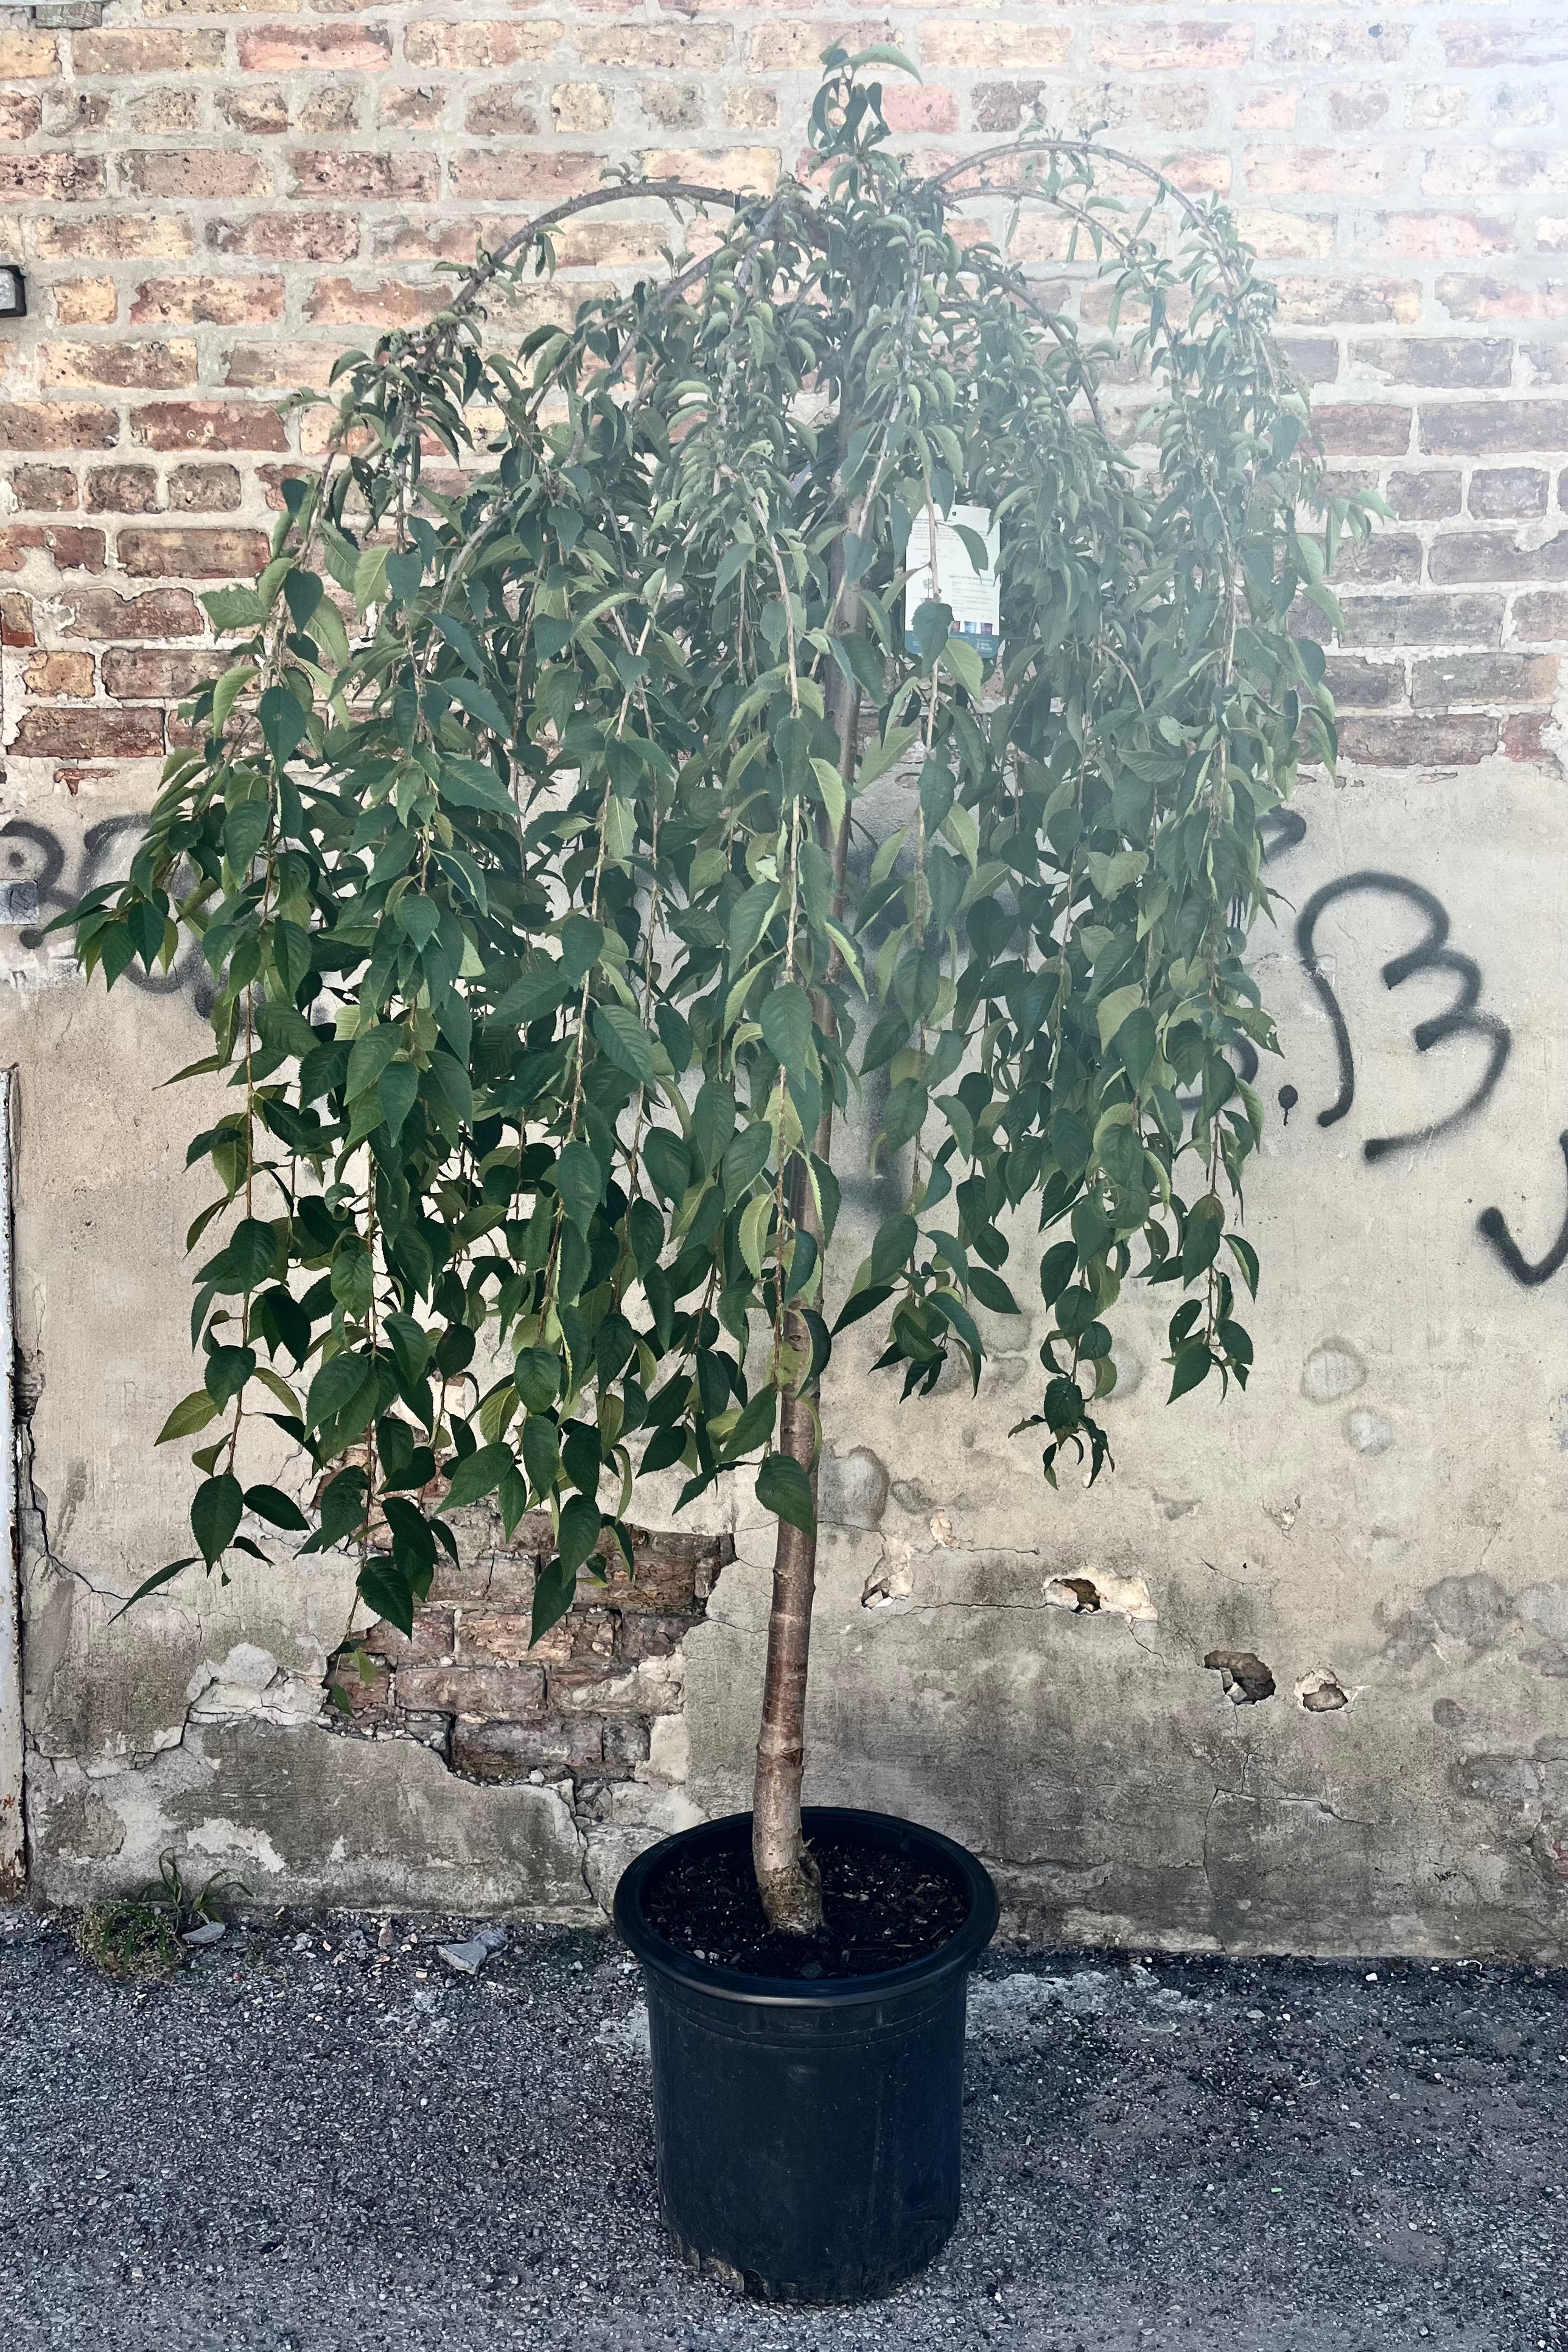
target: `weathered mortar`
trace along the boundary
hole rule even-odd
[[[888,85],[900,141],[936,158],[1025,121],[1106,119],[1117,141],[1230,196],[1282,286],[1283,317],[1334,454],[1394,514],[1350,583],[1330,676],[1343,706],[1344,783],[1304,793],[1305,837],[1281,833],[1272,872],[1288,902],[1264,977],[1287,1050],[1261,1079],[1275,1123],[1247,1203],[1267,1273],[1251,1395],[1161,1406],[1162,1297],[1123,1303],[1135,1355],[1110,1412],[1119,1469],[1098,1491],[1049,1493],[1008,1424],[1031,1405],[1038,1331],[990,1323],[997,1353],[977,1402],[954,1378],[930,1404],[902,1408],[852,1333],[831,1396],[809,1794],[893,1805],[957,1831],[992,1859],[1016,1917],[1061,1938],[1561,1955],[1568,1901],[1568,1595],[1562,1501],[1568,1412],[1554,1296],[1568,1278],[1560,656],[1568,629],[1568,175],[1562,167],[1564,19],[1541,5],[1362,10],[1322,0],[1193,6],[1173,22],[1114,0],[858,17],[855,39],[901,38],[926,81]],[[110,1630],[116,1599],[184,1546],[184,1454],[150,1443],[189,1375],[182,1234],[202,1197],[182,1163],[200,1100],[159,1082],[205,1050],[203,969],[188,953],[163,993],[83,991],[36,925],[110,872],[176,724],[165,708],[215,661],[196,592],[271,528],[284,471],[320,452],[321,412],[280,417],[279,392],[320,378],[339,349],[440,299],[437,271],[622,157],[762,183],[792,148],[819,47],[849,22],[743,6],[497,17],[461,0],[351,11],[109,0],[100,24],[0,26],[6,254],[29,268],[30,319],[0,327],[6,801],[0,845],[1,1056],[20,1065],[19,1306],[32,1478],[24,1548],[35,1883],[58,1897],[145,1875],[163,1843],[282,1895],[591,1916],[625,1854],[668,1825],[745,1800],[767,1589],[767,1536],[742,1490],[698,1521],[737,1547],[709,1602],[640,1612],[591,1592],[542,1659],[516,1655],[529,1555],[434,1601],[411,1656],[386,1642],[379,1738],[332,1738],[319,1710],[349,1612],[344,1564],[247,1566],[228,1588],[185,1581]],[[628,222],[573,232],[561,280],[528,299],[560,307],[652,254],[663,228]],[[1322,888],[1310,949],[1342,1012],[1353,1068],[1349,1107],[1331,1017],[1291,934]],[[1060,244],[1025,224],[1043,284],[1063,282]],[[848,1219],[879,1196],[849,1140]]]

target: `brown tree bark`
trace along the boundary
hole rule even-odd
[[[816,1537],[778,1521],[762,1717],[753,1787],[752,1863],[766,1916],[774,1929],[809,1935],[822,1925],[820,1874],[804,1838],[801,1813],[805,1708],[817,1546]],[[809,1479],[815,1517],[818,1486],[818,1382],[782,1399],[778,1448],[798,1463]],[[826,711],[838,737],[840,775],[853,781],[860,695],[833,665],[827,687]],[[794,1223],[816,1241],[821,1260],[825,1241],[807,1171],[797,1160],[792,1188]],[[860,619],[859,598],[842,585],[840,545],[832,557],[841,633],[854,633]],[[848,813],[836,835],[822,842],[834,862],[836,914],[841,914],[848,836]],[[819,1161],[831,1164],[834,1101],[827,1091],[813,1148]],[[831,998],[819,990],[813,996],[814,1021],[823,1035],[834,1034],[837,1021]],[[808,1333],[798,1312],[787,1310],[784,1334],[791,1346],[809,1348]]]

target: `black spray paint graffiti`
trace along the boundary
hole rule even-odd
[[[143,829],[143,820],[132,814],[101,821],[86,831],[68,876],[66,848],[48,827],[19,818],[0,825],[0,929],[16,928],[21,946],[30,951],[47,945],[43,927],[100,883],[119,879],[129,855],[128,835],[132,842]],[[184,993],[202,1015],[209,1012],[216,997],[212,976],[195,941],[187,941],[168,971],[147,973],[138,960],[126,971],[125,981],[146,993],[162,996]],[[54,935],[64,946],[66,933]]]
[[[1366,892],[1402,898],[1426,920],[1425,935],[1414,947],[1388,960],[1382,967],[1383,982],[1391,992],[1419,972],[1435,971],[1451,974],[1458,990],[1448,1008],[1416,1024],[1411,1034],[1415,1046],[1421,1055],[1454,1036],[1479,1036],[1488,1043],[1487,1066],[1468,1098],[1447,1116],[1402,1134],[1368,1139],[1362,1150],[1370,1164],[1439,1138],[1474,1118],[1489,1100],[1502,1076],[1513,1042],[1509,1024],[1497,1015],[1478,1010],[1483,980],[1479,963],[1448,945],[1449,914],[1431,890],[1405,877],[1370,868],[1342,877],[1316,891],[1300,909],[1294,935],[1303,968],[1329,1018],[1337,1053],[1339,1085],[1334,1101],[1316,1116],[1324,1129],[1342,1120],[1355,1099],[1355,1064],[1343,1010],[1317,954],[1316,932],[1324,912],[1340,901]],[[1568,1213],[1554,1244],[1539,1261],[1522,1255],[1500,1208],[1489,1207],[1478,1218],[1478,1230],[1512,1278],[1528,1288],[1545,1283],[1568,1261]],[[1266,853],[1273,859],[1297,845],[1306,835],[1305,820],[1294,812],[1281,814]],[[1299,1097],[1289,1086],[1279,1094],[1287,1119]],[[1558,1139],[1568,1168],[1568,1131]]]

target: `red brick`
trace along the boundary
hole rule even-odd
[[[1545,514],[1551,480],[1546,471],[1529,467],[1504,467],[1476,471],[1471,479],[1468,500],[1469,514],[1481,520],[1522,520]]]
[[[270,342],[234,346],[222,374],[225,386],[238,389],[272,389],[286,392],[305,388],[325,391],[339,352],[335,343],[293,345]]]
[[[1352,64],[1390,63],[1405,58],[1411,37],[1407,26],[1380,22],[1334,21],[1314,11],[1310,17],[1289,20],[1269,44],[1268,56],[1273,62],[1286,65],[1342,67]]]
[[[456,1724],[451,1742],[451,1769],[466,1779],[494,1784],[524,1782],[533,1770],[592,1771],[603,1766],[603,1723],[600,1717],[547,1717],[536,1723],[487,1722]]]
[[[1493,717],[1476,716],[1435,718],[1405,717],[1349,719],[1339,724],[1341,759],[1363,765],[1405,767],[1473,765],[1493,753],[1498,749],[1499,721]]]
[[[485,88],[469,100],[464,114],[464,128],[468,133],[481,137],[534,137],[542,128],[539,110],[524,91],[503,82]]]
[[[26,709],[10,749],[16,757],[134,758],[161,755],[163,750],[163,722],[161,711],[141,709],[125,709],[80,710],[57,706]]]
[[[397,1701],[400,1707],[511,1721],[536,1719],[542,1711],[544,1699],[544,1674],[538,1666],[520,1665],[491,1667],[416,1666],[401,1670],[397,1676]]]
[[[884,89],[884,112],[890,128],[898,133],[946,133],[958,127],[958,104],[952,91],[937,87],[894,83]]]
[[[96,529],[68,524],[19,523],[0,530],[0,572],[17,572],[25,569],[27,554],[39,551],[47,553],[59,571],[103,572],[107,549],[103,531]]]
[[[458,156],[452,167],[452,191],[459,200],[558,198],[586,191],[597,184],[603,161],[596,154],[579,151],[520,152],[472,150]]]
[[[1555,21],[1542,19],[1531,25],[1490,25],[1481,22],[1447,24],[1437,28],[1450,68],[1534,67],[1568,61],[1568,26],[1559,18]]]
[[[113,409],[88,402],[0,403],[0,447],[29,451],[51,451],[112,447],[119,439],[119,421]]]
[[[1342,136],[1365,135],[1384,121],[1390,109],[1390,94],[1386,89],[1371,86],[1335,89],[1330,92],[1330,118],[1332,130]]]
[[[213,675],[220,658],[213,649],[198,651],[134,646],[115,646],[102,654],[101,669],[105,692],[120,700],[173,701],[186,698]]]
[[[1245,152],[1246,183],[1248,195],[1316,194],[1337,196],[1375,196],[1382,192],[1386,163],[1385,150],[1376,143],[1360,148],[1326,148],[1279,145],[1249,146]]]
[[[268,561],[268,546],[264,533],[233,527],[159,530],[122,529],[118,537],[118,556],[122,568],[133,578],[192,577],[250,580],[258,575]]]
[[[1518,596],[1513,606],[1512,635],[1528,643],[1568,643],[1568,591],[1545,591]]]
[[[1421,316],[1424,297],[1418,282],[1410,279],[1290,277],[1280,280],[1279,318],[1281,327],[1351,325],[1412,322]]]
[[[81,218],[37,216],[27,221],[26,232],[35,253],[42,259],[85,260],[184,257],[195,249],[191,222],[176,215],[137,214],[119,210]]]
[[[0,30],[0,78],[9,80],[34,79],[53,80],[59,72],[58,47],[52,32],[35,30],[13,19]]]
[[[1335,564],[1335,584],[1415,585],[1420,578],[1423,549],[1419,538],[1413,532],[1399,532],[1385,528],[1375,530],[1369,541],[1358,546],[1352,541],[1342,543]]]
[[[1090,40],[1093,63],[1115,71],[1192,71],[1203,73],[1226,70],[1245,65],[1253,53],[1253,35],[1250,27],[1197,23],[1160,26],[1130,23],[1093,33]]]
[[[1340,655],[1329,656],[1324,678],[1337,709],[1380,709],[1404,703],[1405,692],[1405,667],[1400,661],[1373,663],[1358,657]]]
[[[428,128],[439,123],[444,117],[447,94],[444,88],[397,87],[383,89],[379,95],[377,119],[380,125],[403,128]],[[538,131],[537,118],[531,122],[531,131]],[[470,108],[469,129],[474,128]]]
[[[298,150],[290,152],[293,195],[433,201],[439,190],[439,167],[435,159],[405,153],[395,154]]]
[[[315,322],[362,324],[386,327],[423,322],[451,301],[450,279],[436,287],[419,288],[384,278],[363,289],[355,288],[348,278],[330,278],[319,279],[307,303],[305,315]]]
[[[1555,740],[1557,721],[1552,710],[1513,714],[1506,718],[1502,725],[1500,748],[1504,756],[1516,761],[1545,761],[1549,755],[1548,732]]]
[[[1487,456],[1513,451],[1555,453],[1568,446],[1568,401],[1496,401],[1423,406],[1419,420],[1420,447],[1427,454]]]
[[[1412,701],[1418,710],[1444,710],[1465,705],[1551,703],[1557,690],[1560,663],[1552,656],[1504,652],[1426,657],[1414,666]]]
[[[1389,251],[1405,258],[1447,260],[1461,256],[1512,253],[1518,245],[1514,221],[1470,214],[1423,213],[1386,215],[1381,225],[1380,237]]]
[[[38,98],[12,91],[0,92],[0,142],[21,142],[31,138],[38,131],[42,120],[42,105]]]
[[[147,196],[192,201],[263,196],[272,194],[273,182],[269,166],[254,155],[231,148],[138,151],[121,156],[119,165],[121,184],[132,193]]]
[[[1464,199],[1492,194],[1549,193],[1568,187],[1568,159],[1557,151],[1479,146],[1468,149],[1432,151],[1420,179],[1421,193],[1441,199]]]
[[[274,407],[260,404],[195,401],[163,403],[135,409],[131,414],[132,439],[142,446],[163,451],[193,449],[286,451],[289,445],[284,424]]]
[[[25,667],[24,684],[28,695],[46,698],[91,699],[94,691],[95,662],[90,652],[46,652],[35,656]]]
[[[973,93],[973,114],[974,130],[989,134],[1016,131],[1032,119],[1040,101],[1050,94],[1051,85],[1042,81],[1005,80],[979,85]]]
[[[1459,514],[1463,501],[1462,478],[1458,473],[1411,472],[1391,474],[1384,495],[1394,516],[1400,520],[1445,520]]]
[[[242,489],[238,469],[228,463],[186,464],[171,468],[166,484],[170,511],[227,512],[236,510],[241,503]]]
[[[1415,386],[1468,389],[1508,386],[1512,377],[1513,345],[1507,341],[1478,338],[1393,338],[1352,343],[1350,361],[1356,369],[1373,371],[1393,383]]]
[[[601,27],[580,24],[573,28],[573,45],[584,66],[604,68],[628,67],[642,72],[714,71],[729,62],[731,37],[728,27],[650,27],[639,20],[635,26]],[[925,49],[926,62],[932,61],[929,48]],[[926,27],[926,41],[933,28]]]
[[[1552,320],[1568,317],[1568,281],[1529,281],[1496,277],[1479,278],[1446,274],[1438,278],[1435,289],[1438,301],[1453,318],[1486,321],[1510,320]]]
[[[1348,646],[1397,646],[1421,645],[1498,645],[1500,640],[1504,605],[1501,596],[1439,594],[1354,596],[1344,599],[1342,642]]]
[[[377,70],[389,63],[393,41],[387,28],[380,26],[296,26],[275,24],[240,31],[237,39],[240,68],[248,72],[289,72],[300,69],[339,70]]]
[[[19,593],[0,593],[0,643],[8,647],[32,647],[37,644],[32,599]]]
[[[1429,555],[1429,576],[1436,584],[1553,582],[1568,580],[1568,527],[1539,547],[1520,548],[1513,534],[1506,531],[1455,533],[1435,541]]]
[[[74,468],[47,466],[29,466],[16,468],[11,477],[11,485],[20,510],[52,511],[74,510],[79,503],[79,485]]]
[[[104,195],[107,192],[103,163],[97,156],[74,156],[58,152],[0,159],[0,201],[33,199],[54,203],[76,203]]]
[[[72,53],[76,74],[86,77],[112,76],[117,78],[158,73],[212,72],[221,70],[225,61],[226,36],[220,31],[187,31],[119,28],[81,31],[73,36]]]
[[[540,18],[531,22],[470,20],[411,24],[405,33],[404,55],[410,66],[467,71],[491,71],[522,63],[538,63],[551,55],[562,38],[563,27],[559,21]]]
[[[261,213],[240,219],[215,221],[208,226],[207,241],[214,251],[227,255],[282,261],[343,261],[354,258],[360,248],[358,223],[350,215],[337,212],[302,212],[289,214]]]
[[[171,341],[109,341],[89,343],[51,342],[38,346],[40,381],[46,384],[101,384],[133,390],[172,389],[196,383],[198,373],[196,346],[191,340]]]
[[[1314,406],[1311,420],[1326,451],[1331,455],[1403,456],[1409,447],[1412,415],[1410,408],[1373,404]]]
[[[246,137],[279,136],[289,129],[290,118],[287,95],[278,87],[243,87],[224,90],[217,100],[223,118]]]
[[[139,286],[129,317],[132,323],[236,325],[267,323],[282,318],[284,302],[284,282],[279,276],[227,277],[205,276],[175,278],[154,278]]]

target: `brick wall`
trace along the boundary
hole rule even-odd
[[[209,667],[198,589],[255,563],[287,464],[319,448],[321,415],[279,418],[275,403],[293,385],[321,385],[337,351],[439,304],[438,268],[596,178],[606,157],[762,186],[794,155],[818,52],[829,38],[899,39],[922,64],[924,86],[892,82],[889,110],[907,145],[935,157],[1016,128],[1036,105],[1068,127],[1093,119],[1194,189],[1223,192],[1284,286],[1284,313],[1335,456],[1382,489],[1395,516],[1363,564],[1334,678],[1351,761],[1412,765],[1539,756],[1550,733],[1568,615],[1568,12],[1559,0],[1191,0],[1175,11],[1085,0],[884,7],[833,16],[721,0],[426,0],[390,6],[323,0],[83,0],[0,14],[0,252],[26,265],[32,315],[0,326],[0,580],[14,797],[81,793],[126,807],[164,744],[164,708]],[[658,250],[658,225],[595,218],[566,237],[563,281],[530,299],[555,310]]]
[[[680,1783],[686,1769],[681,1644],[735,1551],[730,1537],[634,1530],[631,1570],[615,1549],[598,1556],[603,1577],[583,1575],[574,1608],[536,1646],[529,1647],[534,1577],[555,1549],[546,1517],[525,1517],[509,1544],[487,1507],[460,1514],[462,1564],[442,1561],[426,1604],[416,1612],[412,1640],[383,1624],[337,1656],[329,1678],[328,1726],[356,1737],[413,1738],[438,1751],[456,1774],[483,1783],[543,1782],[562,1790],[590,1842],[599,1825],[623,1818],[629,1782]]]

